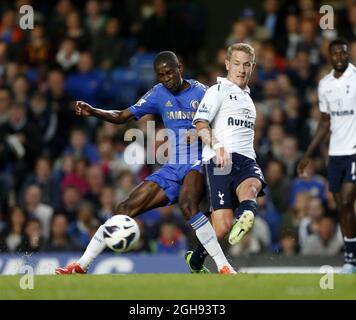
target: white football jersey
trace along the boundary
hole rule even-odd
[[[243,90],[238,86],[225,78],[217,77],[217,83],[207,90],[204,97],[201,101],[193,121],[193,125],[199,120],[203,120],[209,122],[214,135],[219,142],[223,144],[224,148],[230,153],[238,153],[250,158],[255,159],[256,155],[253,147],[254,139],[254,129],[256,117],[256,111],[255,106],[249,94],[249,87]],[[215,156],[215,151],[210,146],[204,145],[202,157],[205,162]]]
[[[348,67],[339,79],[334,78],[334,69],[320,81],[318,88],[319,107],[321,112],[329,114],[331,123],[331,134],[329,148],[329,155],[333,156],[348,155],[356,154],[356,70],[355,66],[349,63]]]

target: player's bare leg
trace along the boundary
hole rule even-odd
[[[344,237],[345,251],[343,273],[356,273],[356,216],[354,210],[354,203],[356,196],[356,184],[352,183],[343,183],[340,192],[334,193],[334,197],[337,205],[337,209],[338,217],[343,237]]]
[[[212,223],[218,239],[220,241],[224,239],[226,235],[230,232],[233,225],[234,219],[233,210],[231,209],[221,209],[214,211],[211,215],[211,217]]]
[[[231,274],[236,273],[232,267],[228,262],[220,246],[214,230],[207,217],[201,212],[199,212],[199,204],[204,193],[204,177],[199,171],[192,170],[187,175],[184,180],[179,197],[179,204],[184,216],[192,226],[201,244],[198,248],[198,252],[201,254],[206,255],[206,251],[214,260],[220,273]],[[186,255],[186,260],[192,273],[207,273],[208,271],[202,264],[198,267],[194,268],[194,264],[191,263],[195,260],[192,252],[188,252]]]
[[[154,208],[157,208],[166,205],[169,201],[163,189],[159,185],[154,182],[150,181],[144,181],[135,188],[131,193],[128,198],[120,203],[116,208],[114,214],[122,214],[127,215],[134,218],[142,213]]]
[[[144,181],[134,189],[126,200],[120,203],[114,213],[115,214],[124,214],[133,218],[142,213],[154,208],[160,207],[168,203],[168,199],[163,189],[157,184],[151,181]],[[75,263],[73,263],[64,268],[60,268],[56,269],[56,274],[85,273],[89,266],[93,261],[106,247],[103,236],[103,225],[101,225],[92,238],[81,258]]]

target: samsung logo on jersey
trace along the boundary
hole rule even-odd
[[[189,120],[193,120],[194,117],[196,112],[184,111],[167,111],[166,113],[166,117],[170,120],[183,120],[187,119]]]
[[[330,112],[332,116],[345,116],[354,115],[354,110],[344,110],[342,111],[332,111]]]
[[[229,127],[230,126],[238,126],[245,127],[249,129],[254,129],[254,123],[250,122],[250,121],[238,119],[234,119],[233,117],[230,117],[227,119]]]

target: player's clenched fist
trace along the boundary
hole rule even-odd
[[[78,115],[84,116],[88,116],[92,115],[93,111],[93,107],[87,103],[82,101],[76,101],[75,109],[75,113]]]

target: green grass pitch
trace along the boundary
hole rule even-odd
[[[323,275],[315,274],[239,274],[235,276],[214,274],[208,275],[173,274],[122,274],[118,275],[80,275],[58,276],[35,276],[33,283],[34,288],[25,290],[20,288],[21,276],[0,276],[0,300],[27,299],[42,299],[51,300],[60,299],[65,300],[69,299],[142,300],[188,300],[192,299],[203,300],[288,299],[356,299],[356,275],[334,275],[333,282],[334,289],[321,289],[319,283]]]

